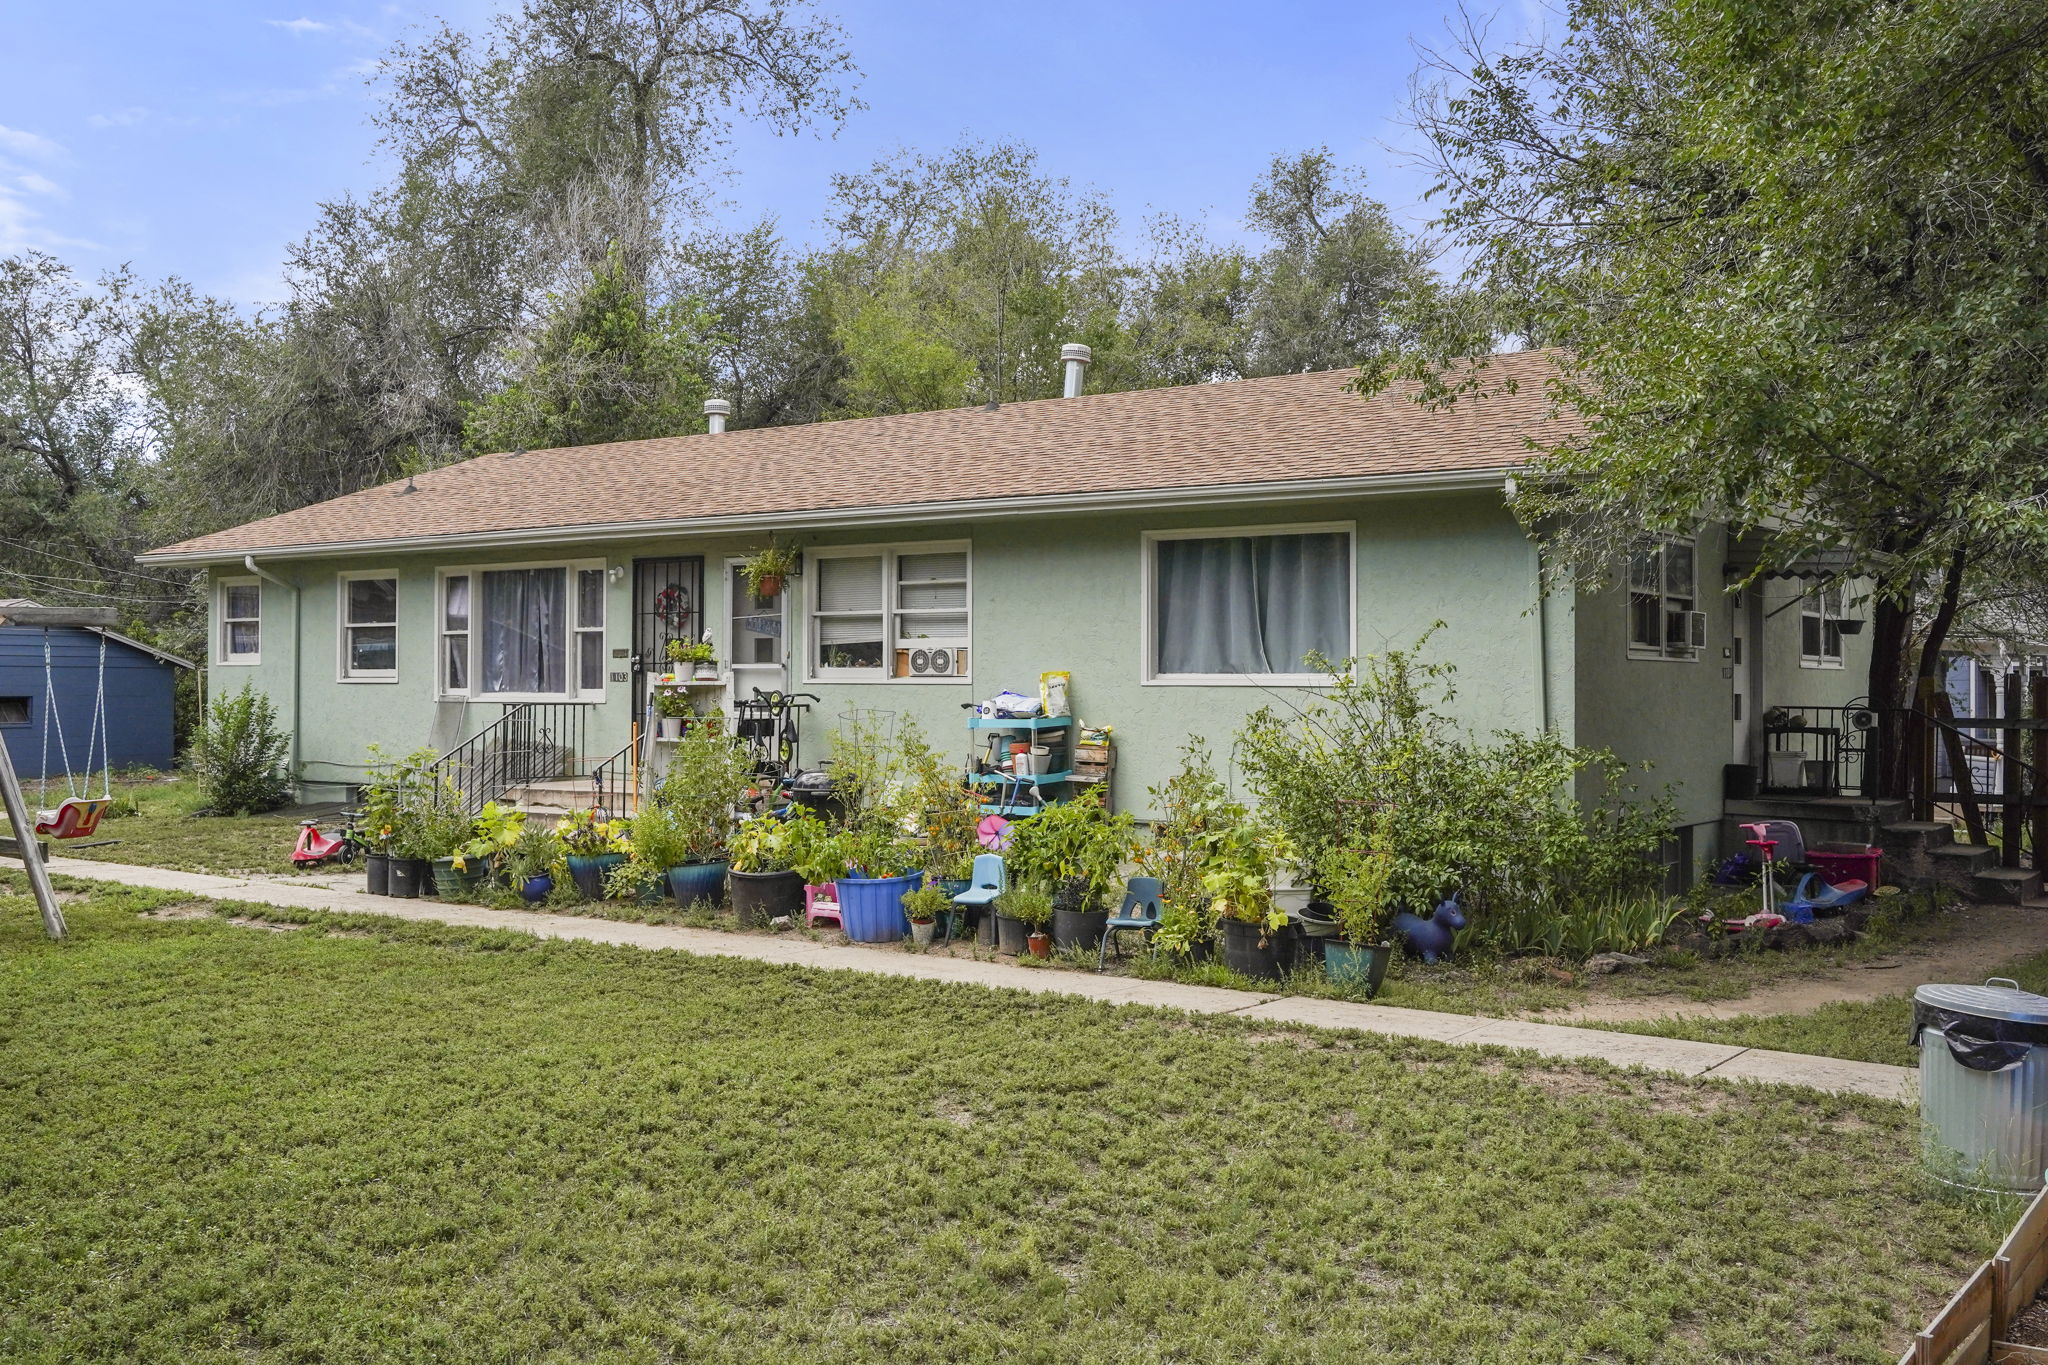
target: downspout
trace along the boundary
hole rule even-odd
[[[1547,733],[1553,726],[1552,706],[1549,683],[1550,659],[1548,597],[1544,582],[1542,549],[1535,537],[1530,536],[1533,566],[1534,611],[1537,623],[1537,651],[1538,667],[1536,679],[1537,698],[1542,730]],[[1517,480],[1511,475],[1505,479],[1503,487],[1505,500],[1511,505],[1517,493]]]
[[[291,679],[291,719],[290,766],[295,788],[301,776],[300,748],[302,631],[301,612],[301,589],[296,585],[259,566],[253,555],[244,555],[243,564],[247,571],[263,580],[288,590],[291,594],[293,609],[293,665]]]

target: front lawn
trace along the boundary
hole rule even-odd
[[[44,943],[17,874],[0,902],[0,1357],[13,1361],[1300,1361],[1885,1361],[1998,1238],[2009,1209],[1945,1197],[1914,1172],[1912,1110],[1884,1103],[1632,1076],[1499,1055],[927,983],[358,919],[320,919],[292,933],[138,916],[178,898],[100,886],[70,904],[71,941]]]
[[[52,856],[151,866],[222,875],[255,873],[286,874],[296,870],[289,860],[301,826],[295,815],[217,816],[195,814],[203,804],[203,796],[191,778],[136,773],[114,780],[115,807],[91,838],[48,843]],[[63,794],[52,788],[48,803],[54,805]],[[0,833],[10,833],[4,814],[0,814]],[[38,799],[31,784],[30,803]]]

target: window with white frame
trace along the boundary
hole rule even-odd
[[[1354,655],[1354,530],[1348,522],[1316,525],[1147,534],[1143,543],[1146,679],[1155,682],[1241,682],[1253,679],[1317,680],[1306,661],[1313,654],[1334,662]]]
[[[1690,540],[1660,539],[1639,544],[1629,558],[1629,656],[1639,658],[1698,659],[1704,619],[1698,612],[1696,547]]]
[[[394,575],[343,573],[338,582],[338,604],[340,673],[343,680],[387,682],[397,680],[397,580]]]
[[[964,675],[971,634],[969,546],[949,543],[877,548],[827,549],[809,551],[812,587],[809,596],[808,650],[810,676],[819,679],[957,678]]]
[[[1802,598],[1800,612],[1802,666],[1812,668],[1840,668],[1844,666],[1842,622],[1846,614],[1843,588],[1838,584],[1807,594]]]
[[[552,699],[602,700],[604,687],[606,573],[602,564],[544,564],[471,568],[441,573],[437,618],[439,641],[438,682],[442,695],[505,700]]]
[[[219,584],[217,601],[218,633],[216,656],[219,662],[227,664],[253,664],[260,661],[261,612],[261,584],[257,578],[223,579]]]

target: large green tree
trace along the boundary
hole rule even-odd
[[[1587,435],[1542,452],[1522,508],[1567,565],[1594,576],[1617,562],[1633,533],[1723,520],[1765,546],[1760,570],[1788,567],[1817,549],[1848,549],[1856,572],[1875,583],[1869,692],[1880,707],[1907,703],[1913,674],[1931,675],[1967,575],[2048,550],[2048,168],[2048,10],[2030,0],[1787,0],[1766,7],[1708,0],[1573,0],[1567,25],[1545,42],[1491,49],[1478,34],[1436,62],[1417,110],[1452,231],[1489,306],[1435,317],[1424,350],[1367,366],[1368,386],[1405,371],[1425,380],[1435,402],[1490,383],[1486,367],[1437,368],[1496,329],[1567,349],[1556,398],[1587,418]],[[1901,779],[1896,745],[1880,768],[1889,786]]]

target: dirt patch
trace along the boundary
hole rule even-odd
[[[2037,1297],[1998,1339],[2015,1344],[2039,1347],[2048,1347],[2048,1298]]]
[[[236,927],[264,930],[271,932],[288,932],[302,930],[305,926],[300,924],[276,922],[248,917],[230,917],[226,923]]]
[[[980,1120],[969,1108],[948,1097],[941,1097],[934,1101],[933,1108],[937,1117],[960,1128],[968,1128],[977,1124]]]
[[[204,902],[186,902],[161,907],[140,913],[141,918],[163,921],[178,921],[211,918],[214,911]]]
[[[1567,1024],[1641,1022],[1681,1017],[1711,1019],[1807,1013],[1834,1002],[1863,1002],[1902,994],[1924,983],[1976,981],[2014,959],[2048,950],[2048,914],[2014,906],[1974,905],[1955,910],[1956,934],[1938,943],[1905,946],[1883,958],[1827,969],[1808,976],[1772,983],[1736,999],[1703,1003],[1668,994],[1603,998],[1566,1010],[1539,1013],[1544,1022]]]

